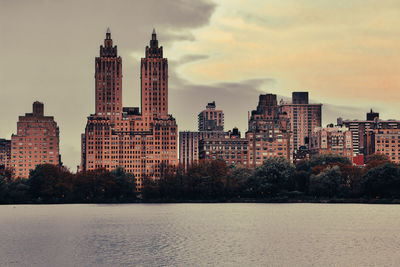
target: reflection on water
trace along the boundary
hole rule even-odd
[[[400,206],[389,205],[309,204],[131,204],[127,205],[46,205],[0,206],[0,266],[180,266],[311,266],[400,266]]]

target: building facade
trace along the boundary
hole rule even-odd
[[[366,120],[344,120],[341,118],[337,118],[337,124],[342,125],[348,128],[352,132],[353,148],[353,156],[363,155],[367,155],[369,152],[366,151],[366,147],[365,145],[367,141],[365,138],[369,131],[375,129],[400,129],[400,121],[396,120],[383,120],[379,119],[379,113],[373,112],[371,108],[371,111],[366,114]]]
[[[0,139],[0,166],[4,166],[4,168],[8,168],[10,167],[11,153],[11,140],[4,139]]]
[[[199,158],[206,160],[221,160],[225,162],[228,166],[233,165],[249,165],[248,148],[248,140],[245,138],[241,138],[241,134],[236,127],[232,131],[228,131],[225,136],[221,137],[208,137],[202,138],[199,142]]]
[[[310,104],[309,99],[308,92],[292,92],[292,102],[285,102],[281,100],[280,104],[282,113],[287,113],[290,119],[291,126],[291,130],[293,134],[293,150],[296,155],[300,147],[308,147],[309,139],[313,131],[317,127],[321,127],[322,119],[322,104]]]
[[[184,131],[179,133],[179,162],[184,168],[186,172],[192,164],[198,163],[199,159],[200,159],[199,154],[199,142],[206,138],[217,138],[217,139],[225,137],[227,133],[220,131],[204,131],[198,132]]]
[[[26,113],[25,116],[20,116],[17,125],[17,134],[13,134],[11,138],[11,162],[10,167],[14,169],[15,176],[25,178],[29,177],[29,172],[35,168],[38,164],[49,164],[60,165],[61,163],[59,151],[59,129],[55,121],[53,116],[44,116],[44,104],[39,102],[33,102],[33,113]]]
[[[328,127],[324,128],[321,127],[315,128],[313,133],[310,139],[310,151],[311,155],[315,155],[334,154],[347,158],[352,161],[353,158],[352,135],[351,131],[347,127],[328,125]]]
[[[199,132],[204,131],[224,131],[224,114],[222,110],[216,110],[216,107],[215,100],[207,105],[205,110],[201,111],[198,116],[198,130]]]
[[[391,161],[395,163],[400,164],[400,129],[394,129],[388,128],[384,129],[371,129],[367,131],[365,138],[365,156],[371,155],[376,153],[379,154],[383,154],[387,156]]]
[[[96,84],[96,113],[89,116],[84,134],[82,134],[82,152],[80,170],[92,170],[100,168],[111,170],[120,167],[135,176],[138,188],[142,187],[143,180],[146,176],[157,180],[162,174],[162,165],[171,165],[176,166],[178,162],[177,147],[177,131],[178,127],[174,118],[168,112],[168,61],[163,56],[163,46],[159,47],[156,33],[153,29],[150,45],[146,46],[145,57],[141,59],[141,113],[138,107],[122,107],[122,60],[117,54],[117,47],[113,45],[110,32],[108,29],[104,43],[100,48],[100,56],[96,58],[95,72]]]
[[[261,165],[266,160],[270,158],[282,157],[291,162],[293,161],[293,141],[290,122],[290,119],[286,113],[282,113],[277,103],[277,97],[273,94],[267,94],[265,95],[260,95],[257,109],[252,111],[251,116],[249,119],[248,130],[246,133],[246,137],[248,141],[249,157],[249,166],[255,167]]]

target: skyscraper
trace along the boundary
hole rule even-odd
[[[122,107],[122,60],[117,54],[117,47],[113,45],[110,32],[108,29],[104,43],[100,48],[100,57],[96,58],[95,72],[96,84],[96,113],[89,116],[85,131],[82,135],[82,153],[80,170],[91,170],[99,168],[105,168],[109,170],[121,167],[127,172],[132,174],[136,177],[137,185],[140,190],[144,178],[149,177],[155,179],[159,178],[162,174],[163,165],[178,165],[177,152],[177,127],[175,119],[168,112],[168,64],[167,59],[163,57],[163,48],[159,47],[155,30],[153,30],[150,45],[146,47],[145,57],[141,61],[141,113],[137,107]]]
[[[59,129],[52,116],[44,116],[44,107],[43,103],[37,101],[33,103],[33,113],[26,113],[25,116],[20,116],[17,125],[17,134],[11,136],[11,166],[14,170],[15,176],[27,178],[30,171],[40,164],[49,164],[60,165],[59,145]]]

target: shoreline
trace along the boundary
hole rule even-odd
[[[97,202],[31,202],[9,203],[0,203],[0,205],[50,205],[91,204],[109,204],[113,205],[120,204],[237,204],[244,204],[242,203],[251,204],[251,203],[258,204],[327,204],[385,204],[385,205],[389,204],[396,205],[400,204],[400,199],[341,199],[336,199],[240,199],[218,200],[150,200],[144,201],[140,200],[136,201],[116,202],[111,201]]]

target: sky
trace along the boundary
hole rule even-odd
[[[123,63],[123,106],[140,106],[140,60],[151,37],[152,28],[156,29],[159,41],[169,62],[169,111],[177,120],[179,131],[197,129],[197,114],[210,102],[215,100],[218,108],[224,110],[226,130],[236,127],[244,134],[247,129],[247,112],[256,108],[259,94],[276,93],[279,99],[289,99],[293,91],[309,91],[311,103],[323,103],[323,124],[335,123],[338,116],[347,119],[363,119],[371,107],[384,119],[400,119],[400,1],[396,0],[213,0],[114,0],[0,0],[0,138],[9,138],[15,133],[18,116],[31,112],[33,101],[44,101],[46,115],[54,116],[60,130],[60,151],[64,164],[74,171],[80,162],[80,134],[84,132],[87,117],[94,112],[94,61],[104,40],[107,27],[111,29],[112,37]]]

